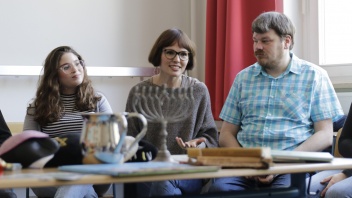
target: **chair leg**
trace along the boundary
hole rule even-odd
[[[26,191],[26,198],[29,198],[29,188],[27,186]]]
[[[113,190],[112,188],[113,192],[113,198],[117,198],[116,185],[114,182],[112,185]]]

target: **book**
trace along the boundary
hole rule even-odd
[[[277,150],[272,150],[271,153],[274,162],[292,163],[297,162],[295,163],[300,163],[319,162],[330,162],[333,160],[333,156],[330,153],[326,152],[317,152],[299,151],[295,151]]]
[[[202,172],[212,172],[217,171],[221,168],[218,166],[196,166],[188,164],[181,164],[170,162],[158,162],[150,161],[148,162],[135,162],[119,164],[95,164],[73,165],[69,165],[59,166],[57,170],[63,171],[74,172],[78,173],[99,174],[109,175],[117,177],[124,177],[133,176],[150,175],[173,174],[189,173]]]
[[[196,148],[191,148],[187,149],[187,154],[189,158],[189,164],[204,165],[209,166],[207,165],[220,166],[226,168],[226,167],[231,168],[249,168],[264,169],[268,169],[272,163],[272,157],[270,152],[270,148],[265,147],[247,148],[239,147],[234,148],[202,148],[204,149]]]

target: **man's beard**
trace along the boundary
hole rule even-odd
[[[255,50],[255,56],[257,60],[257,61],[261,67],[265,70],[272,70],[277,68],[278,66],[278,61],[280,61],[282,57],[282,56],[275,57],[278,59],[273,59],[273,57],[270,58],[265,52],[261,50],[257,50],[256,52]]]
[[[255,52],[255,56],[257,60],[257,61],[261,67],[262,66],[265,69],[271,69],[270,63],[268,61],[268,57],[262,50],[258,50],[256,51]]]

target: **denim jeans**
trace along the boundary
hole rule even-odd
[[[289,174],[283,174],[285,175],[280,175],[276,176],[272,182],[273,183],[267,184],[263,184],[251,179],[248,179],[244,177],[232,177],[220,178],[214,179],[213,183],[210,187],[208,192],[211,193],[218,192],[239,191],[241,190],[256,189],[262,188],[269,187],[273,188],[286,187],[290,186],[290,179],[291,179]]]
[[[87,184],[89,185],[74,185],[68,186],[52,187],[36,188],[32,188],[32,190],[36,196],[41,197],[45,197],[64,198],[68,197],[73,198],[96,198],[98,197],[92,186],[92,185]]]
[[[17,198],[16,194],[14,193],[12,189],[1,189],[0,192],[0,197],[3,198]]]
[[[325,195],[325,197],[331,198],[348,197],[352,197],[352,190],[351,186],[352,182],[352,177],[349,177],[345,179],[336,183],[329,188]],[[317,192],[317,194],[315,195],[309,195],[306,197],[311,198],[316,197],[320,197],[320,194],[324,188],[325,188],[328,183],[321,184],[320,181],[329,176],[342,172],[342,170],[326,170],[328,171],[323,171],[319,172],[312,176],[311,181],[309,192]],[[309,179],[308,177],[306,180],[307,185],[308,185]]]
[[[157,182],[153,182],[151,186],[150,196],[164,196],[190,194],[200,194],[201,191],[203,186],[203,180],[201,179],[193,179],[191,180],[172,180]]]

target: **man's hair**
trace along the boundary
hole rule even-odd
[[[288,35],[291,36],[292,44],[291,44],[289,49],[292,50],[294,43],[294,41],[295,27],[290,19],[284,14],[277,12],[275,12],[271,11],[273,12],[265,12],[259,15],[252,23],[252,33],[256,32],[257,33],[265,33],[269,31],[271,29],[273,29],[280,38],[283,38]]]

